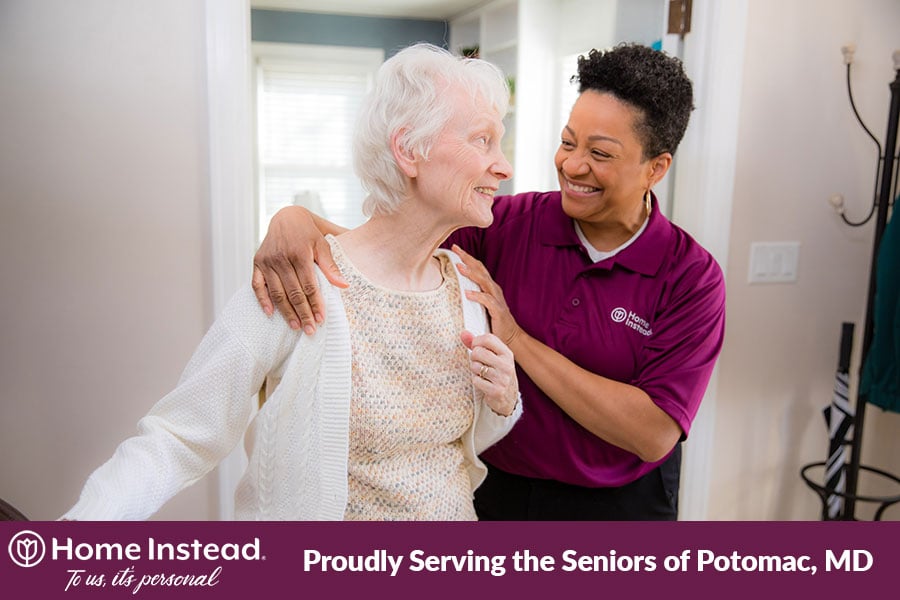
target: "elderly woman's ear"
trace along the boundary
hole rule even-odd
[[[416,155],[414,151],[407,146],[407,139],[408,129],[404,128],[395,132],[391,137],[391,148],[395,161],[402,172],[408,177],[413,178],[417,176],[418,170],[418,163]]]

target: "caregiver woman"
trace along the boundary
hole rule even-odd
[[[562,131],[555,161],[561,191],[497,197],[493,205],[494,223],[486,229],[461,229],[447,240],[464,259],[459,271],[482,286],[483,292],[468,295],[488,308],[493,330],[513,350],[526,415],[505,438],[481,455],[490,472],[475,498],[479,519],[600,520],[676,520],[681,456],[680,444],[688,435],[722,345],[725,316],[725,292],[722,272],[712,256],[686,233],[663,216],[651,188],[667,173],[693,110],[692,85],[678,60],[641,45],[625,44],[606,51],[592,51],[578,60],[579,96]],[[340,279],[314,226],[331,233],[340,229],[293,207],[278,213],[256,258],[254,286],[264,310],[272,311],[265,283],[283,316],[311,330],[324,316],[309,277],[314,255],[334,282]]]

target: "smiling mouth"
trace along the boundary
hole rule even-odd
[[[479,193],[491,196],[493,197],[497,190],[493,188],[485,187],[475,187],[474,190]]]
[[[566,180],[566,185],[568,189],[575,193],[582,194],[590,194],[595,193],[601,191],[601,188],[596,187],[577,184],[567,179]]]

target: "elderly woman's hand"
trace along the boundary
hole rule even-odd
[[[460,337],[466,347],[470,349],[470,370],[473,374],[473,385],[484,394],[484,400],[494,413],[503,416],[511,416],[515,410],[518,399],[518,387],[513,356],[509,348],[494,334],[475,335],[468,331],[463,331]]]
[[[501,288],[493,279],[482,263],[464,251],[457,245],[453,245],[452,250],[463,260],[457,267],[460,273],[480,286],[482,292],[466,291],[466,297],[483,305],[488,311],[491,321],[491,331],[501,339],[506,345],[511,347],[513,343],[521,333],[521,329],[510,312]]]

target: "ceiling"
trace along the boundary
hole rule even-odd
[[[251,0],[251,8],[304,11],[308,12],[329,13],[436,20],[448,20],[487,2],[485,0]]]

